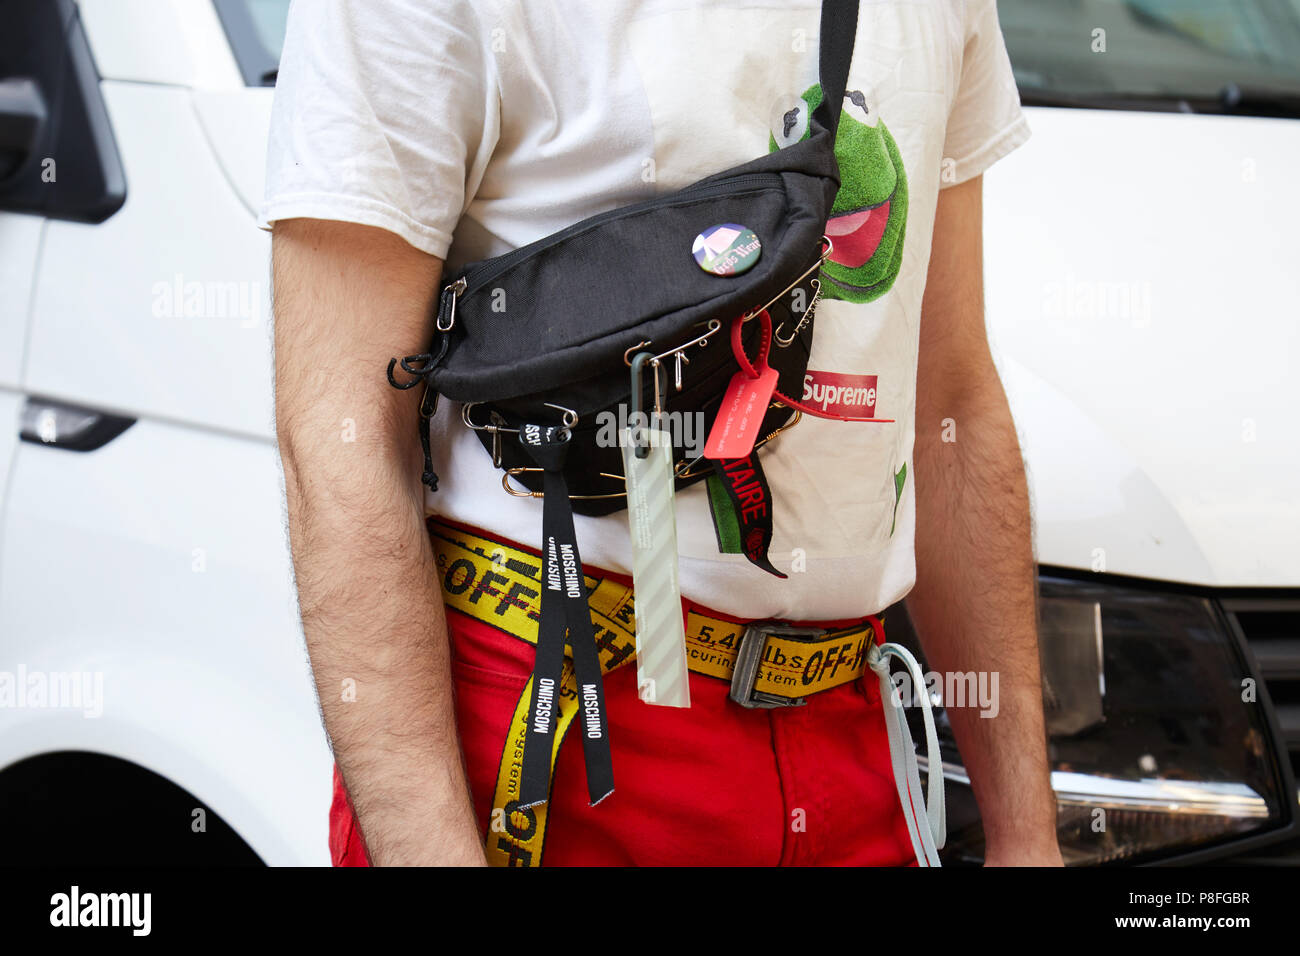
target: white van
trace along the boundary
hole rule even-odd
[[[223,862],[325,865],[330,762],[296,612],[273,432],[267,236],[255,229],[271,97],[288,0],[0,0],[0,399],[0,637],[0,819],[8,820],[6,862]],[[1003,1],[1002,23],[1035,135],[986,177],[987,307],[991,333],[1028,459],[1042,577],[1042,630],[1047,708],[1063,850],[1069,863],[1300,859],[1293,763],[1300,754],[1300,328],[1297,324],[1300,122],[1300,6],[1293,0],[1225,5],[1185,0],[1086,0],[1070,5]],[[955,746],[943,740],[951,824],[947,863],[979,861],[980,826]],[[891,624],[906,632],[903,608],[890,611]]]

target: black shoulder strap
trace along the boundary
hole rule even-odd
[[[822,178],[826,183],[826,212],[830,209],[839,186],[839,171],[834,155],[834,143],[856,37],[859,0],[823,0],[821,9],[819,47],[819,82],[823,92],[822,100],[810,119],[809,138],[757,158],[741,166],[731,168],[705,178],[692,185],[697,186],[744,173],[781,172],[797,172]]]
[[[859,6],[858,0],[823,0],[821,11],[819,43],[819,82],[823,94],[821,102],[811,117],[814,137],[819,130],[829,131],[833,143],[855,44]]]

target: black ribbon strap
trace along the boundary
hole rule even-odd
[[[578,687],[579,725],[582,735],[589,798],[593,807],[614,790],[602,671],[599,660],[567,485],[562,471],[571,435],[567,428],[525,424],[519,435],[523,448],[543,471],[543,575],[538,639],[520,785],[520,804],[524,809],[548,801],[551,763],[559,716],[566,629]]]

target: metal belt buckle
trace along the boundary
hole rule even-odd
[[[747,626],[738,651],[731,683],[729,698],[743,707],[753,709],[770,709],[802,705],[806,702],[804,698],[788,698],[756,690],[756,684],[769,639],[772,635],[796,636],[812,639],[823,637],[827,632],[824,628],[800,627],[772,622],[758,622]]]

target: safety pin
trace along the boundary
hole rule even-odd
[[[647,362],[655,372],[655,398],[656,410],[659,410],[660,403],[658,371],[662,364],[662,359],[672,356],[674,360],[674,391],[679,392],[683,389],[683,366],[689,364],[690,360],[685,351],[693,346],[706,347],[710,338],[722,328],[721,320],[710,318],[706,332],[676,348],[650,357]]]
[[[779,348],[785,348],[792,344],[802,331],[811,317],[821,294],[821,280],[814,277],[811,281],[813,294],[793,332],[787,337],[782,337],[781,332],[785,324],[784,320],[773,333],[773,339]]]
[[[630,367],[632,363],[632,353],[636,352],[651,344],[650,340],[643,340],[625,350],[624,357],[625,365]]]
[[[520,430],[492,422],[482,425],[475,424],[471,417],[471,411],[478,403],[472,402],[463,404],[461,411],[462,420],[467,427],[476,431],[487,431],[495,434],[504,431],[509,433],[518,434]]]
[[[470,402],[463,405],[461,411],[462,422],[469,428],[476,431],[487,431],[493,435],[492,454],[494,468],[502,466],[500,433],[520,434],[520,429],[510,427],[498,421],[483,425],[475,424],[471,417],[471,409],[480,403]],[[562,430],[566,431],[565,440],[567,440],[567,432],[575,426],[580,417],[574,410],[545,401],[546,406],[562,412]],[[500,419],[500,416],[494,411],[492,415]]]
[[[707,346],[708,340],[722,328],[721,320],[714,318],[707,321],[707,331],[693,339],[675,348],[651,357],[645,361],[657,368],[661,364],[661,360],[670,356],[676,356],[675,390],[680,391],[682,387],[681,365],[689,363],[689,359],[684,355],[684,351],[696,345],[703,347]],[[651,344],[650,340],[644,340],[624,351],[625,365],[632,366],[633,354],[643,349],[643,347]]]
[[[657,363],[668,356],[678,354],[691,347],[698,344],[702,347],[707,345],[707,340],[723,327],[721,321],[717,319],[709,319],[708,324],[708,330],[699,336],[675,348],[654,356],[649,361],[653,363]]]
[[[502,432],[516,434],[520,432],[520,428],[513,428],[496,422],[481,425],[475,424],[470,416],[471,409],[481,403],[471,402],[462,406],[461,415],[463,423],[472,430],[498,433]],[[579,417],[575,410],[545,401],[543,404],[562,413],[562,426],[571,429],[577,424]]]
[[[742,322],[747,322],[773,305],[796,287],[809,275],[823,266],[833,249],[833,244],[830,238],[823,234],[822,239],[825,244],[825,248],[821,254],[817,262],[802,273],[786,287],[760,307],[750,310],[743,315]]]
[[[517,490],[510,484],[510,479],[524,473],[537,473],[543,471],[541,467],[531,466],[521,466],[507,469],[502,477],[502,486],[507,493],[515,497],[544,498],[544,493],[540,491],[522,490]],[[569,499],[582,499],[586,500],[615,498],[627,496],[625,490],[615,493],[576,495],[569,495]],[[598,476],[624,481],[624,476],[601,472]]]

